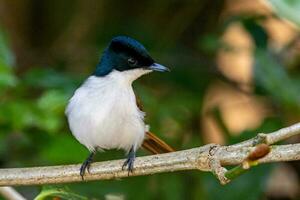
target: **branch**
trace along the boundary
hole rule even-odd
[[[233,146],[239,147],[244,146],[252,146],[259,143],[264,143],[270,145],[286,139],[293,136],[298,135],[300,132],[300,123],[297,123],[293,125],[276,131],[268,134],[260,133],[255,138],[248,140],[244,142],[239,143]]]
[[[26,200],[25,198],[14,189],[11,187],[0,187],[0,195],[6,199],[7,200]]]
[[[274,132],[269,134],[261,134],[250,140],[238,144],[227,146],[220,146],[215,144],[211,144],[196,148],[169,153],[149,156],[140,157],[136,158],[134,172],[129,174],[121,169],[124,160],[120,160],[100,162],[93,163],[90,169],[90,173],[86,173],[85,177],[85,181],[98,180],[104,180],[120,178],[124,178],[130,176],[139,176],[167,172],[187,170],[192,170],[209,171],[215,174],[222,184],[228,183],[231,179],[230,172],[223,166],[234,165],[241,165],[247,163],[252,153],[256,151],[260,143],[265,143],[269,148],[269,145],[300,133],[300,123]],[[77,182],[82,181],[79,171],[80,165],[66,165],[62,166],[20,168],[0,169],[0,186],[27,185],[50,184]],[[262,156],[255,159],[251,159],[252,164],[269,163],[274,162],[291,161],[300,160],[300,143],[295,144],[270,146],[269,151]]]

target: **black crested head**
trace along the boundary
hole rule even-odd
[[[154,61],[150,56],[148,52],[142,44],[135,40],[129,37],[125,36],[120,36],[113,38],[110,44],[109,48],[113,51],[118,54],[127,54],[125,55],[133,58],[136,59],[138,63],[137,64],[145,66],[149,66],[154,63]]]
[[[112,39],[109,45],[104,52],[98,64],[94,75],[99,76],[104,76],[108,74],[113,70],[123,71],[135,69],[140,68],[144,68],[146,69],[150,67],[154,64],[154,61],[149,54],[143,45],[137,41],[129,37],[125,36],[119,36]]]

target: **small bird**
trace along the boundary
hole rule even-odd
[[[128,173],[133,171],[136,154],[137,149],[142,146],[153,153],[161,153],[173,151],[173,149],[152,133],[147,130],[147,126],[144,122],[145,113],[139,107],[132,86],[132,82],[145,74],[155,71],[164,72],[169,70],[168,68],[155,62],[141,43],[127,36],[118,36],[113,38],[104,52],[94,72],[75,92],[69,101],[65,113],[67,117],[70,129],[75,138],[88,149],[91,153],[81,166],[80,171],[82,179],[87,169],[88,173],[95,151],[113,149],[123,149],[128,155],[121,169],[127,167]]]

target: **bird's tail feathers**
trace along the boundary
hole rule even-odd
[[[147,133],[146,131],[146,136],[142,145],[143,148],[150,152],[154,154],[158,154],[165,153],[174,152],[175,150],[154,134],[148,131]]]

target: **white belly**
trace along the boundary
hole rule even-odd
[[[135,150],[140,146],[144,138],[145,130],[144,117],[144,113],[140,111],[137,107],[134,93],[130,83],[129,85],[115,80],[115,76],[112,80],[111,77],[98,77],[92,76],[77,90],[67,106],[66,113],[71,131],[78,141],[87,147],[91,151],[98,149],[114,149],[112,148],[123,149],[127,151],[133,146]]]

